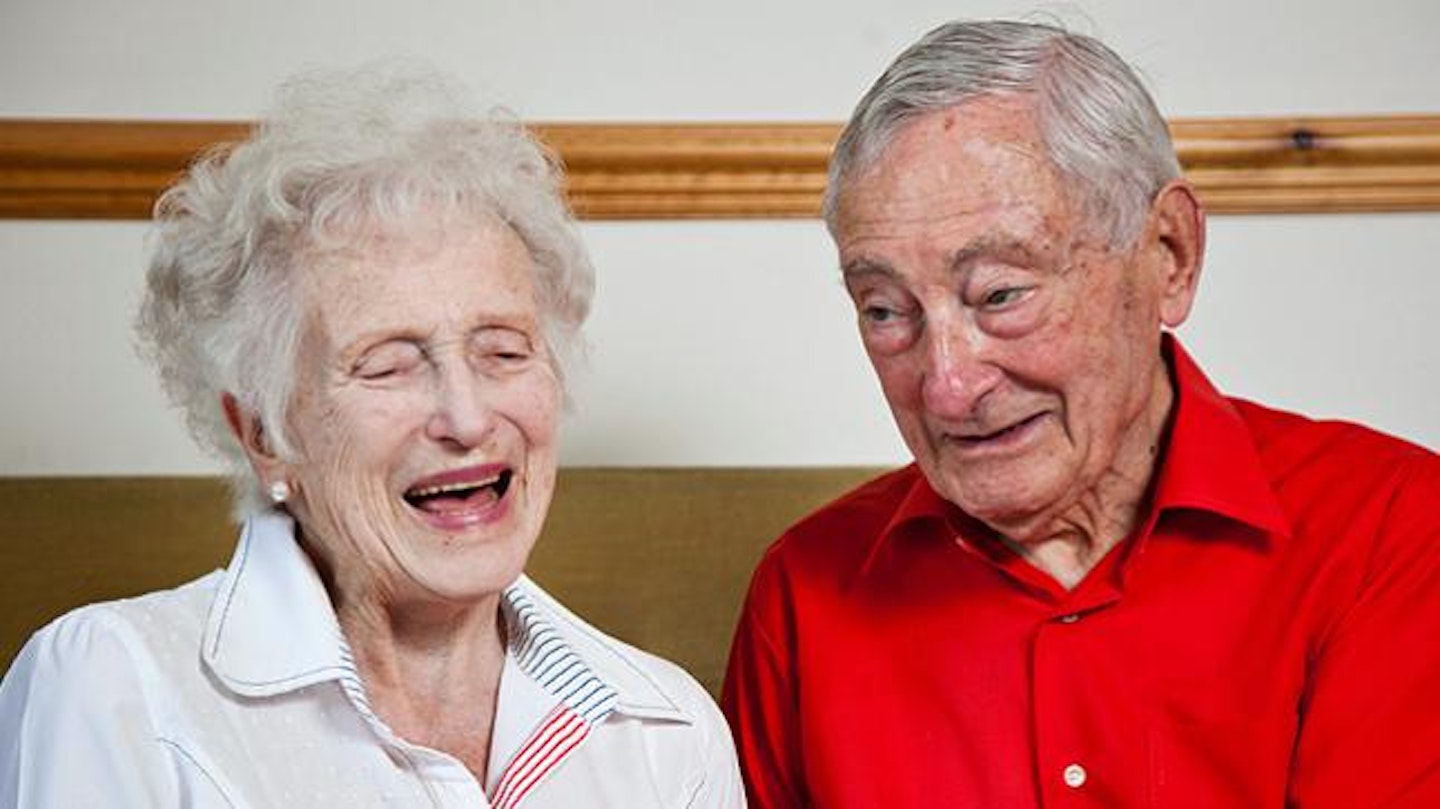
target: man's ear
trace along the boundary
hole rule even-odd
[[[1157,269],[1161,275],[1160,315],[1163,325],[1172,328],[1177,327],[1187,319],[1194,301],[1203,263],[1205,240],[1205,213],[1190,184],[1182,179],[1169,183],[1158,193],[1152,205],[1148,250],[1159,263]]]
[[[228,425],[262,483],[284,479],[284,464],[274,451],[258,414],[246,410],[232,394],[226,392],[221,395],[221,405]]]

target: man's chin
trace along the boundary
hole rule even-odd
[[[984,470],[967,469],[964,473],[942,472],[939,476],[927,475],[938,494],[961,509],[967,515],[1003,533],[1004,527],[1028,522],[1049,509],[1055,499],[1034,475],[1004,474],[997,470],[988,475]]]

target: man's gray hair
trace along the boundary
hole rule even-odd
[[[562,195],[559,167],[513,116],[501,109],[475,115],[463,89],[448,79],[415,68],[374,65],[351,71],[314,72],[283,84],[273,111],[244,143],[205,155],[157,204],[146,292],[136,324],[142,351],[155,363],[170,399],[181,408],[197,442],[229,463],[238,516],[264,508],[265,500],[242,449],[229,431],[220,400],[226,392],[259,418],[270,447],[282,457],[295,457],[286,417],[294,390],[298,345],[307,313],[299,294],[299,274],[324,269],[326,259],[355,248],[356,240],[373,235],[422,235],[436,226],[480,226],[492,216],[517,232],[535,263],[537,293],[545,339],[559,377],[581,347],[580,328],[589,311],[594,274]]]
[[[861,99],[833,151],[823,209],[826,224],[835,231],[838,204],[847,184],[875,163],[900,129],[915,118],[986,96],[1028,96],[1034,99],[1040,133],[1053,165],[1075,194],[1089,225],[1114,246],[1128,245],[1140,232],[1156,192],[1182,174],[1165,121],[1135,72],[1116,54],[1096,39],[1046,24],[1005,21],[961,22],[940,25],[899,55]]]

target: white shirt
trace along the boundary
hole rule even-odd
[[[401,740],[373,713],[323,586],[284,516],[273,513],[248,521],[229,567],[171,591],[80,608],[32,636],[0,685],[0,806],[45,807],[498,807],[742,807],[744,798],[729,732],[708,693],[678,667],[606,636],[572,615],[525,577],[505,591],[502,606],[510,632],[492,736],[488,781],[483,788],[454,757]]]

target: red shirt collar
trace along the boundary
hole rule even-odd
[[[1289,536],[1291,527],[1274,493],[1269,475],[1264,469],[1250,431],[1234,404],[1217,390],[1173,335],[1166,334],[1161,345],[1177,391],[1176,404],[1170,435],[1156,484],[1153,510],[1189,509],[1211,512],[1275,535]]]
[[[1174,509],[1205,510],[1278,536],[1289,536],[1290,525],[1274,494],[1246,423],[1234,406],[1213,385],[1172,334],[1162,336],[1162,351],[1176,389],[1176,402],[1170,432],[1156,481],[1150,512],[1140,525],[1154,526],[1153,514]],[[938,494],[916,468],[913,483],[875,543],[865,568],[881,546],[902,532],[947,524],[962,542],[976,536],[987,544],[990,531]]]

